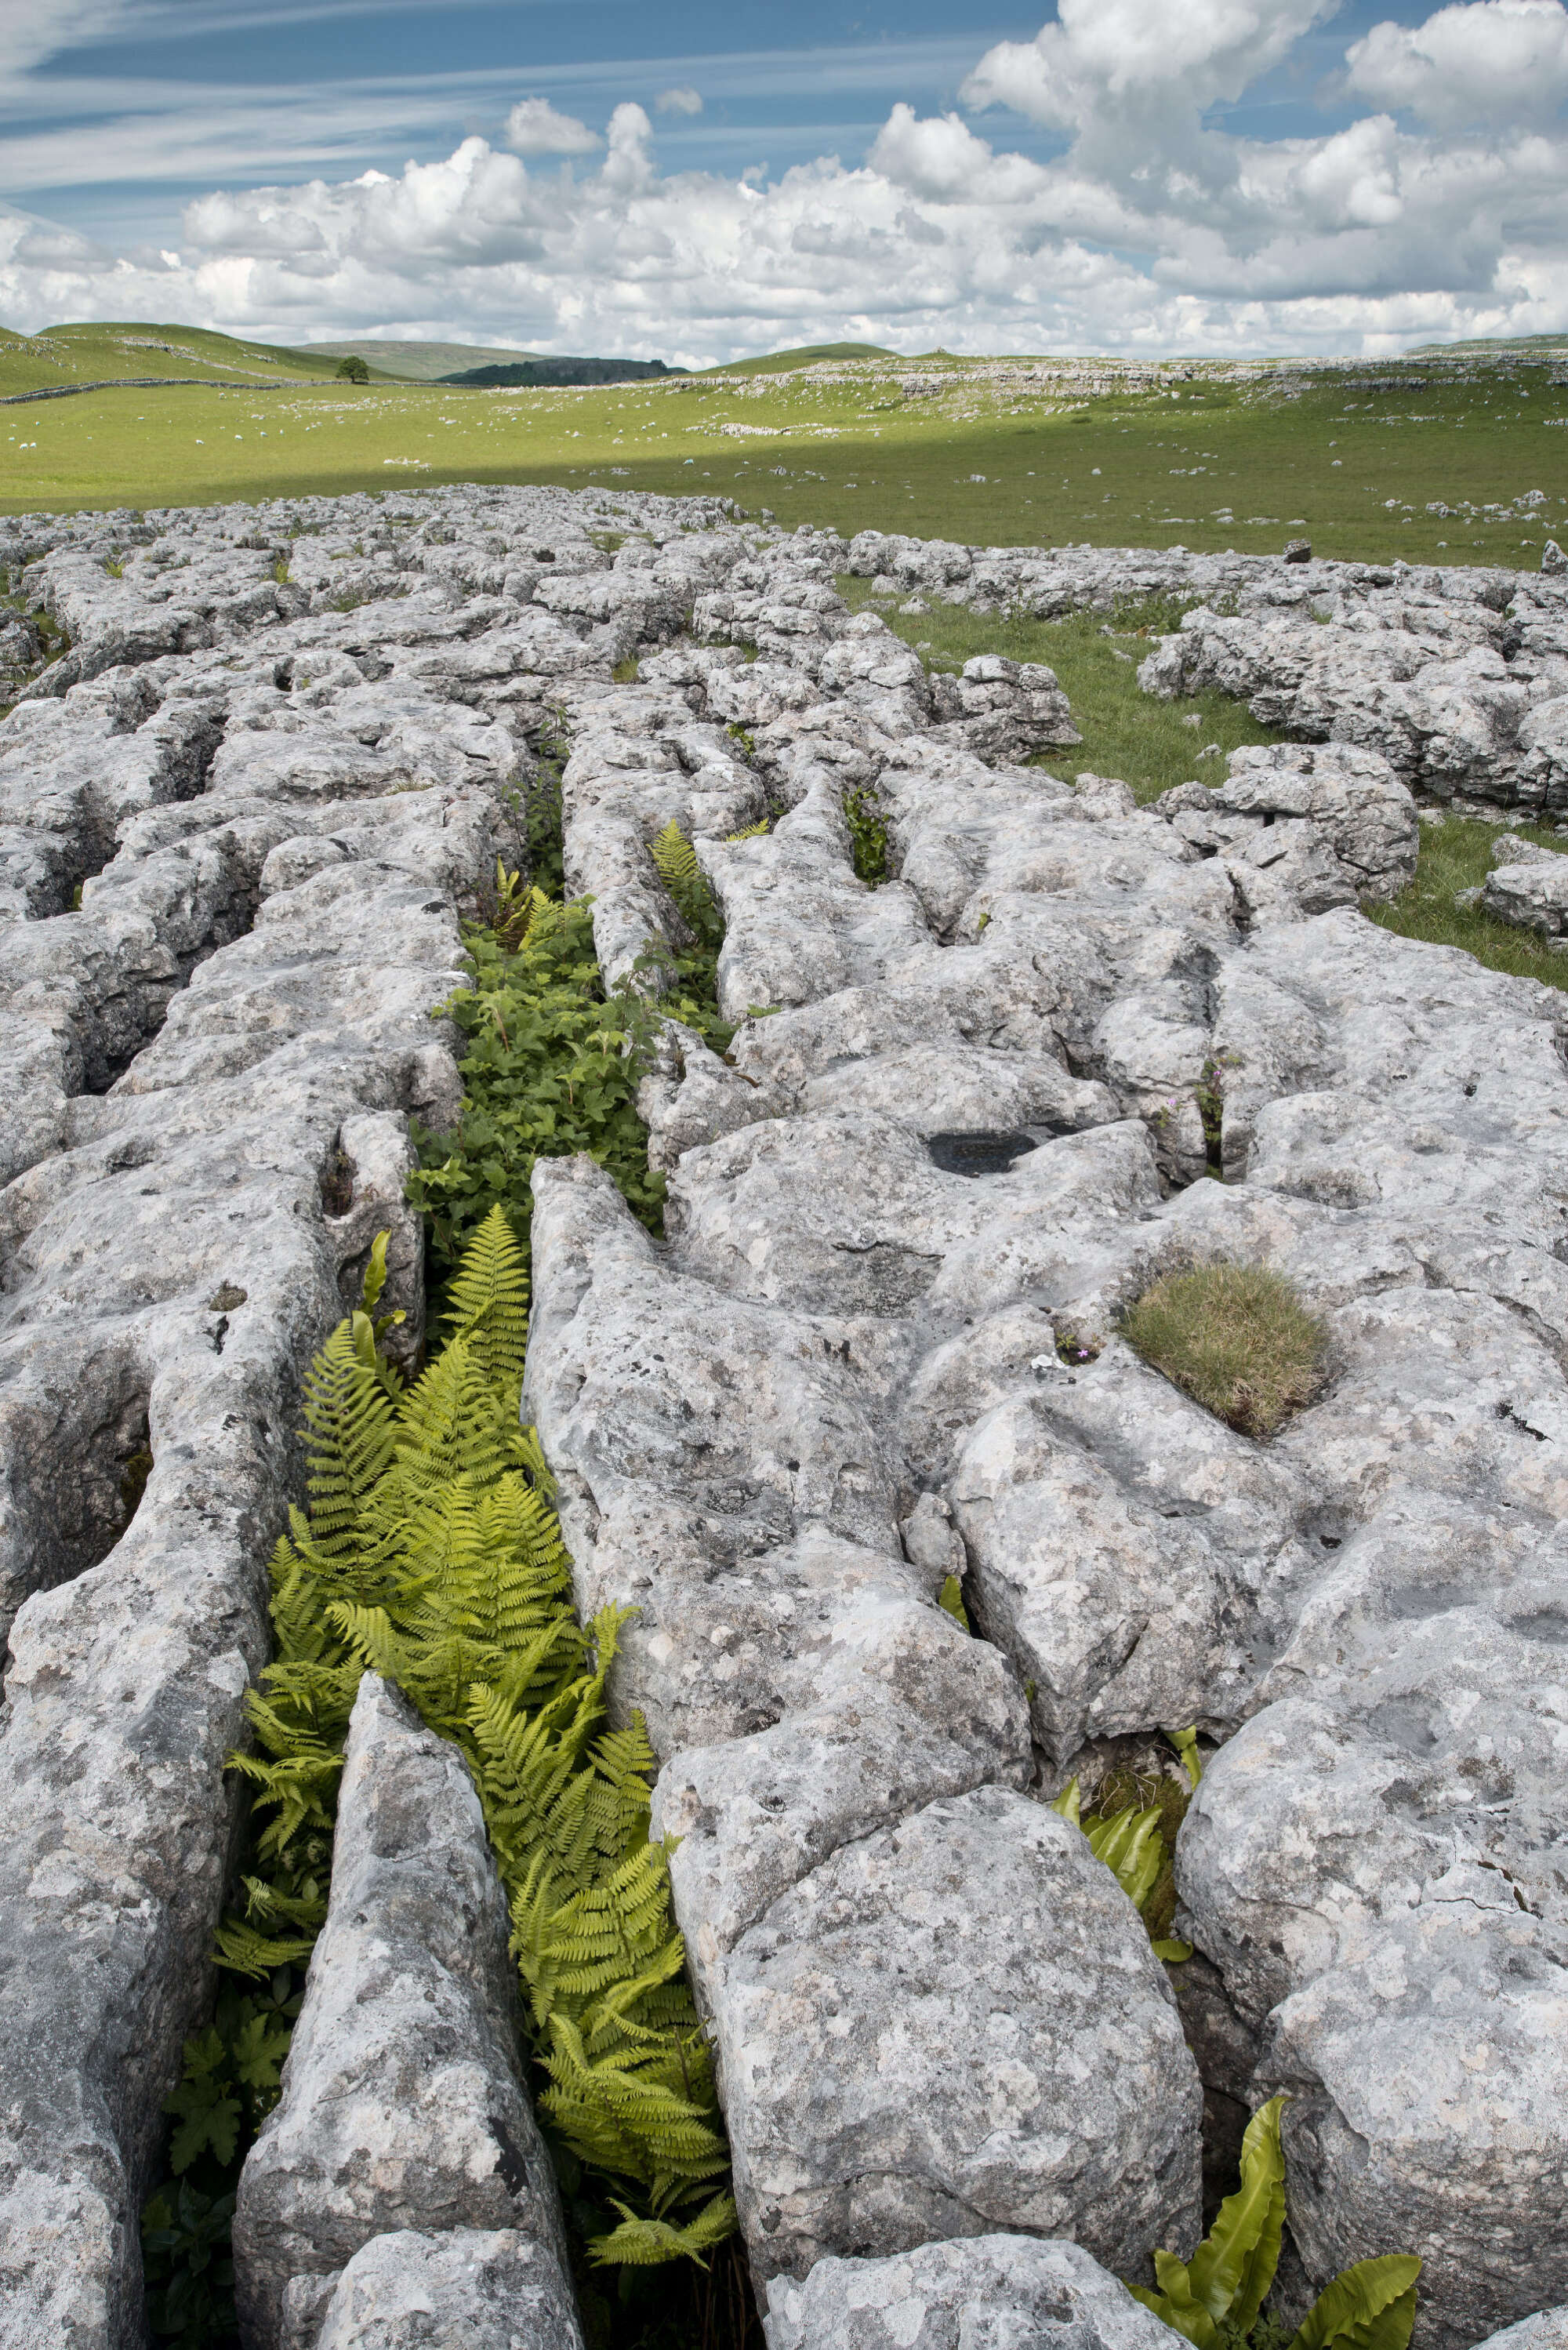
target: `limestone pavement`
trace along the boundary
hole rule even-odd
[[[981,550],[759,530],[701,501],[470,490],[176,515],[29,519],[0,528],[0,563],[69,640],[57,660],[19,619],[22,699],[0,728],[0,972],[12,1115],[0,1211],[0,1588],[11,1623],[0,1770],[10,1834],[0,1864],[0,2342],[119,2345],[140,2338],[135,2222],[223,1893],[234,1822],[221,1770],[265,1650],[265,1556],[298,1481],[298,1378],[386,1227],[410,1351],[423,1314],[420,1235],[401,1200],[410,1113],[440,1130],[457,1112],[452,1039],[429,1017],[543,756],[563,755],[564,858],[612,984],[682,931],[648,846],[672,818],[692,837],[723,913],[724,1056],[670,1024],[641,1099],[670,1205],[655,1243],[589,1160],[540,1167],[527,1401],[556,1473],[581,1606],[633,1605],[614,1701],[647,1714],[693,1982],[713,2039],[746,2241],[774,2350],[970,2340],[1041,2324],[1152,2350],[1147,2320],[1111,2281],[1198,2236],[1201,2139],[1283,2086],[1293,2295],[1374,2251],[1420,2251],[1426,2340],[1455,2349],[1568,2299],[1564,1881],[1568,1012],[1559,993],[1376,929],[1355,909],[1411,875],[1421,794],[1555,808],[1568,792],[1551,732],[1568,700],[1568,610],[1556,580],[1085,550]],[[463,1974],[437,1887],[489,1917],[494,1890],[466,1776],[369,1681],[357,1717],[332,1895],[281,2104],[247,2170],[236,2244],[252,2342],[423,2343],[433,2322],[571,2345],[576,2322],[492,1958]],[[1160,591],[1210,599],[1145,665],[1148,691],[1219,682],[1301,737],[1140,810],[1122,782],[1027,764],[1075,734],[1051,671],[987,658],[942,679],[836,591],[846,567],[914,593],[1053,612]],[[1279,1266],[1328,1323],[1334,1375],[1322,1399],[1266,1446],[1217,1423],[1130,1353],[1117,1316],[1160,1271],[1224,1257]],[[1048,1800],[1196,1721],[1210,1759],[1177,1852],[1189,1968],[1161,1965],[1132,1906]],[[887,824],[888,879],[855,878],[846,795]],[[1549,910],[1555,877],[1523,856],[1487,886]],[[958,1574],[976,1637],[937,1603]]]

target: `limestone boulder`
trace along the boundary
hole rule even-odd
[[[891,2250],[1004,2228],[1050,2237],[1064,2230],[1111,2267],[1137,2271],[1156,2244],[1188,2245],[1198,2237],[1198,2081],[1166,1980],[1139,1918],[1075,1828],[1023,1794],[986,1787],[929,1805],[889,1828],[845,1845],[773,1903],[704,1975],[747,2234],[762,2273],[804,2277],[821,2257],[872,2241]]]
[[[371,2238],[348,2262],[327,2304],[314,2350],[582,2350],[583,2338],[574,2301],[560,2264],[532,2235],[518,2230],[455,2229],[437,2235],[405,2229]]]
[[[824,2258],[801,2282],[780,2277],[770,2285],[764,2322],[768,2350],[981,2350],[981,2345],[1036,2345],[1044,2350],[1168,2350],[1169,2331],[1075,2242],[986,2233],[962,2241],[936,2242],[883,2260]],[[1549,2350],[1543,2343],[1519,2345],[1517,2350]]]
[[[521,2231],[552,2307],[571,2309],[556,2189],[520,2069],[514,1970],[507,1954],[508,1916],[471,1776],[459,1751],[423,1726],[406,1700],[377,1675],[365,1675],[356,1701],[339,1795],[329,1915],[315,1949],[277,2106],[265,2122],[243,2171],[234,2229],[236,2294],[246,2350],[306,2350],[340,2274],[363,2246],[406,2230],[438,2241],[437,2263],[467,2273],[470,2250],[440,2243],[455,2230]]]

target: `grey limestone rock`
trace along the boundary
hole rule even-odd
[[[1568,858],[1521,839],[1516,841],[1504,835],[1493,846],[1491,869],[1479,895],[1485,910],[1504,920],[1535,931],[1550,941],[1562,938],[1568,920]]]
[[[1140,812],[1119,785],[989,766],[898,703],[912,677],[853,678],[818,632],[798,666],[844,690],[761,720],[755,757],[786,811],[764,839],[700,844],[727,918],[722,1000],[742,1022],[726,1062],[683,1049],[649,1096],[671,1184],[662,1263],[586,1173],[550,1173],[535,1232],[542,1299],[529,1388],[566,1492],[566,1521],[586,1598],[637,1597],[653,1637],[633,1636],[621,1701],[649,1705],[698,1991],[714,2022],[754,2260],[798,2265],[864,2209],[882,2231],[958,2229],[940,2147],[919,2154],[919,2189],[883,2209],[853,2147],[854,2075],[808,2125],[781,2042],[815,2046],[819,1918],[805,1896],[911,1822],[1017,1800],[999,1769],[959,1790],[963,1752],[913,1734],[901,1755],[855,1684],[879,1655],[875,1557],[961,1567],[972,1616],[1025,1685],[1046,1782],[1189,1719],[1224,1743],[1181,1841],[1181,1887],[1212,1996],[1194,2022],[1212,2121],[1231,2134],[1272,2082],[1292,2086],[1288,2193],[1306,2282],[1398,2242],[1424,2253],[1434,2339],[1457,2345],[1549,2286],[1560,2229],[1556,2075],[1534,2048],[1558,1985],[1549,1822],[1558,1803],[1537,1643],[1553,1615],[1564,1293],[1550,1172],[1564,1111],[1561,999],[1364,924],[1354,907],[1407,880],[1417,842],[1408,763],[1386,733],[1242,755],[1218,794],[1192,785]],[[1279,1264],[1327,1320],[1331,1385],[1271,1447],[1231,1434],[1137,1362],[1116,1336],[1118,1311],[1163,1269],[1219,1257]],[[1509,594],[1487,577],[1374,578],[1303,566],[1299,591],[1248,573],[1236,647],[1294,629],[1315,659],[1337,629],[1357,660],[1391,634],[1400,660],[1485,682],[1506,657]],[[1412,1905],[1397,1963],[1434,2083],[1495,2022],[1482,2077],[1528,2158],[1502,2166],[1481,2120],[1423,2121],[1395,2030],[1352,2033],[1376,2011],[1363,1967]],[[855,1559],[865,1653],[825,1674],[818,1596],[800,1648],[802,1569]],[[853,882],[841,806],[845,785],[874,787],[888,817],[892,879],[869,894]],[[1477,1611],[1460,1660],[1411,1596],[1432,1556]],[[1438,1888],[1460,1825],[1468,1869],[1506,1868],[1521,1890],[1478,1908]],[[695,712],[741,671],[693,661],[678,677]],[[1341,1832],[1342,1752],[1364,1756],[1369,1793]],[[702,1559],[722,1561],[724,1610],[703,1648]],[[785,2031],[767,1967],[809,1987]],[[815,1356],[836,1391],[791,1394]],[[1435,1733],[1445,1708],[1492,1747]],[[1294,1708],[1324,1708],[1323,1760]],[[1195,1180],[1217,1149],[1228,1182]]]
[[[314,2350],[581,2350],[582,2335],[575,2305],[558,2262],[534,2238],[522,2230],[459,2229],[434,2235],[407,2229],[374,2237],[348,2262],[328,2301]]]
[[[512,2241],[483,2254],[528,2266],[557,2328],[573,2310],[554,2178],[520,2074],[507,1912],[472,1780],[459,1751],[423,1726],[406,1700],[377,1675],[366,1673],[356,1700],[339,1794],[329,1914],[312,1957],[305,2000],[285,2068],[282,2095],[244,2166],[234,2221],[236,2296],[246,2350],[307,2350],[339,2274],[373,2239],[407,2248],[400,2230],[436,2242],[420,2265],[460,2285],[479,2253],[446,2241],[455,2230],[514,2230]],[[371,2288],[364,2268],[337,2303],[362,2308]],[[344,2308],[329,2338],[358,2341]],[[374,2263],[378,2293],[388,2290],[386,2257]]]
[[[873,2243],[893,2250],[1004,2226],[1049,2236],[1064,2229],[1107,2265],[1139,2270],[1154,2244],[1194,2242],[1198,2235],[1197,2085],[1169,1991],[1140,1922],[1074,1828],[1023,1794],[991,1787],[938,1802],[864,1840],[847,1843],[771,1905],[705,1977],[748,2235],[763,2273],[805,2276],[815,2261],[842,2246]]]
[[[178,514],[0,519],[0,563],[72,633],[0,728],[0,979],[9,1115],[0,1201],[0,1597],[12,1623],[0,1780],[11,1835],[0,1857],[0,2339],[111,2350],[138,2338],[135,2222],[222,1898],[233,1822],[221,1769],[265,1649],[264,1559],[297,1477],[298,1378],[385,1227],[411,1357],[423,1309],[406,1122],[450,1129],[462,1106],[451,1035],[429,1017],[460,972],[458,918],[523,850],[522,802],[566,748],[564,857],[612,980],[685,937],[649,847],[671,820],[690,836],[723,911],[724,1055],[669,1028],[641,1092],[670,1205],[656,1243],[586,1161],[537,1170],[530,1399],[556,1471],[582,1605],[635,1605],[612,1697],[647,1711],[694,1984],[716,2043],[755,2274],[962,2271],[999,2227],[1024,2269],[1069,2232],[1124,2267],[1196,2231],[1198,2081],[1165,1983],[1116,1884],[1040,1798],[1196,1721],[1218,1746],[1177,1856],[1194,1963],[1181,1996],[1214,2131],[1283,2085],[1292,2255],[1303,2291],[1367,2251],[1420,2251],[1433,2350],[1564,2298],[1561,1653],[1568,1342],[1561,1170],[1568,1095],[1563,995],[1370,926],[1355,909],[1408,879],[1417,836],[1411,795],[1537,812],[1568,804],[1568,587],[1561,577],[1111,548],[998,549],[743,526],[722,502],[472,487]],[[1073,729],[1051,674],[986,655],[946,679],[836,590],[846,568],[909,600],[1053,615],[1172,595],[1199,604],[1143,669],[1150,691],[1226,690],[1295,737],[1139,809],[1123,781],[1017,764]],[[486,2324],[521,2226],[475,2106],[479,2178],[453,2182],[407,2016],[366,2065],[385,2142],[434,2147],[430,2178],[322,2188],[323,2241],[276,2251],[295,2330]],[[1279,1266],[1325,1322],[1324,1390],[1267,1447],[1223,1429],[1128,1353],[1118,1315],[1159,1272],[1221,1257]],[[943,2287],[887,2322],[1007,2340],[1037,2318]],[[1505,849],[1487,888],[1549,927],[1555,861]],[[844,795],[867,793],[888,827],[888,879],[856,879]],[[324,2035],[302,2033],[289,2111],[332,2070]],[[956,1575],[979,1638],[937,1605]]]
[[[968,2240],[930,2243],[906,2253],[880,2259],[823,2259],[802,2282],[779,2277],[771,2283],[764,2322],[768,2350],[1168,2350],[1168,2332],[1077,2243],[986,2233]]]
[[[1568,2344],[1568,2307],[1561,2307],[1538,2313],[1489,2336],[1476,2350],[1563,2350]]]

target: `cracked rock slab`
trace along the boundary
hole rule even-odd
[[[846,1844],[773,1904],[706,1978],[735,2157],[737,2190],[766,2272],[804,2275],[822,2254],[863,2242],[903,2250],[931,2237],[982,2233],[1002,2225],[1053,2236],[1064,2227],[1107,2265],[1140,2270],[1153,2244],[1197,2240],[1197,2082],[1168,1986],[1141,1923],[1075,1828],[1024,1795],[994,1787],[939,1802],[867,1839]]]
[[[532,2237],[517,2230],[456,2229],[435,2236],[409,2229],[374,2237],[348,2262],[332,2292],[314,2350],[582,2350],[583,2338],[570,2289],[558,2262]]]
[[[520,2260],[519,2232],[547,2305],[558,2318],[573,2309],[555,2179],[521,2075],[507,1912],[471,1774],[457,1749],[423,1726],[407,1701],[377,1674],[365,1674],[355,1704],[339,1794],[328,1918],[316,1945],[276,2107],[267,2118],[242,2173],[234,2230],[236,2294],[246,2350],[306,2350],[340,2273],[372,2240],[436,2239],[422,2264],[462,2283],[478,2258]],[[449,2242],[454,2230],[511,2230],[512,2243],[483,2253]],[[370,2260],[339,2301],[362,2305],[369,2268],[384,2278],[384,2262]]]

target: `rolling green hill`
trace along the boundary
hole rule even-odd
[[[304,348],[304,355],[319,362],[330,361],[332,369],[342,357],[361,356],[375,373],[394,380],[433,384],[464,369],[498,364],[525,363],[540,356],[535,352],[510,347],[474,346],[437,341],[359,339],[351,338],[313,343]]]
[[[322,354],[244,341],[197,328],[141,322],[95,322],[57,325],[28,337],[0,329],[0,395],[130,379],[150,378],[249,385],[330,380],[337,362]]]
[[[876,359],[898,359],[900,355],[878,347],[855,342],[841,342],[781,351],[701,371],[707,374],[730,376],[787,373],[825,361]]]
[[[1431,342],[1412,348],[1403,355],[1407,358],[1477,358],[1507,360],[1511,356],[1532,365],[1557,358],[1568,358],[1568,332],[1512,338],[1489,338],[1442,343]]]

